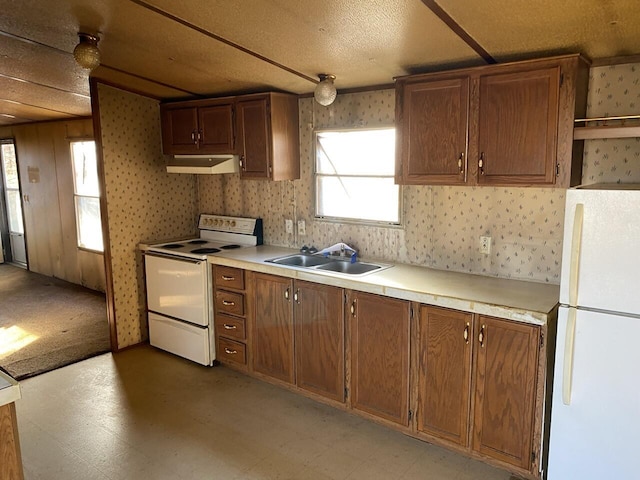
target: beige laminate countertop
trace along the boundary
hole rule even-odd
[[[5,372],[0,371],[0,407],[11,403],[21,398],[21,394],[19,384],[11,377],[4,373]]]
[[[432,269],[413,265],[396,264],[391,268],[361,276],[355,276],[291,267],[265,262],[265,260],[300,252],[287,248],[263,245],[255,247],[232,250],[207,257],[210,263],[303,280],[434,305],[540,325],[545,324],[559,301],[559,285],[505,279]],[[379,263],[392,264],[384,261]]]

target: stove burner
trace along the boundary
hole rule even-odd
[[[162,248],[171,249],[181,248],[183,246],[180,244],[165,244],[167,245],[163,245]]]
[[[214,248],[200,248],[192,250],[191,249],[191,253],[198,254],[208,254],[220,252],[220,249]]]
[[[234,249],[241,248],[241,245],[235,244],[229,244],[231,245],[226,245],[219,247],[222,249],[226,250],[230,249]]]
[[[208,243],[207,240],[197,239],[196,240],[192,240],[187,243],[189,244],[193,244],[195,245]]]

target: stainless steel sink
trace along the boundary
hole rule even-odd
[[[322,272],[329,272],[350,275],[362,275],[386,269],[391,267],[391,265],[378,264],[358,261],[354,263],[347,260],[308,254],[294,254],[265,260],[265,262],[272,263],[285,266],[294,267]]]
[[[320,256],[315,256],[307,254],[295,254],[287,256],[268,260],[267,262],[290,266],[309,267],[317,266],[326,264],[332,262],[330,259]]]
[[[383,268],[382,265],[360,262],[352,263],[345,261],[332,261],[332,262],[324,265],[318,266],[316,270],[322,270],[343,273],[351,275],[358,275],[371,272]]]

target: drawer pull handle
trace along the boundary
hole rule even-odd
[[[235,306],[235,302],[226,300],[223,300],[222,303],[223,305],[228,306]]]
[[[222,280],[227,281],[234,281],[235,279],[236,278],[232,276],[222,275]]]
[[[231,355],[237,354],[238,353],[237,350],[233,350],[228,348],[229,347],[225,347],[225,353]]]
[[[479,334],[478,339],[481,347],[484,347],[485,337],[485,332],[486,326],[484,325],[482,325]]]
[[[465,328],[464,327],[463,337],[467,345],[469,342],[469,334],[470,324],[471,323],[467,322]]]
[[[233,330],[237,329],[237,326],[235,325],[230,325],[225,323],[223,325],[226,330]]]
[[[357,300],[355,298],[352,303],[350,308],[350,312],[355,319],[356,316],[356,304]]]
[[[478,164],[480,174],[483,175],[485,174],[485,154],[483,151],[480,156],[480,158]]]
[[[284,298],[287,300],[289,300],[290,292],[289,288],[287,288],[284,293]]]
[[[300,304],[299,295],[299,289],[296,289],[296,292],[294,294],[294,300],[298,305]]]
[[[460,175],[464,174],[464,167],[463,169],[464,163],[464,152],[462,152],[459,157],[458,160],[458,165],[459,173]]]

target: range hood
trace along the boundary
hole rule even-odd
[[[239,159],[237,155],[229,155],[174,155],[167,160],[166,167],[168,173],[208,174],[214,174],[239,173]]]

